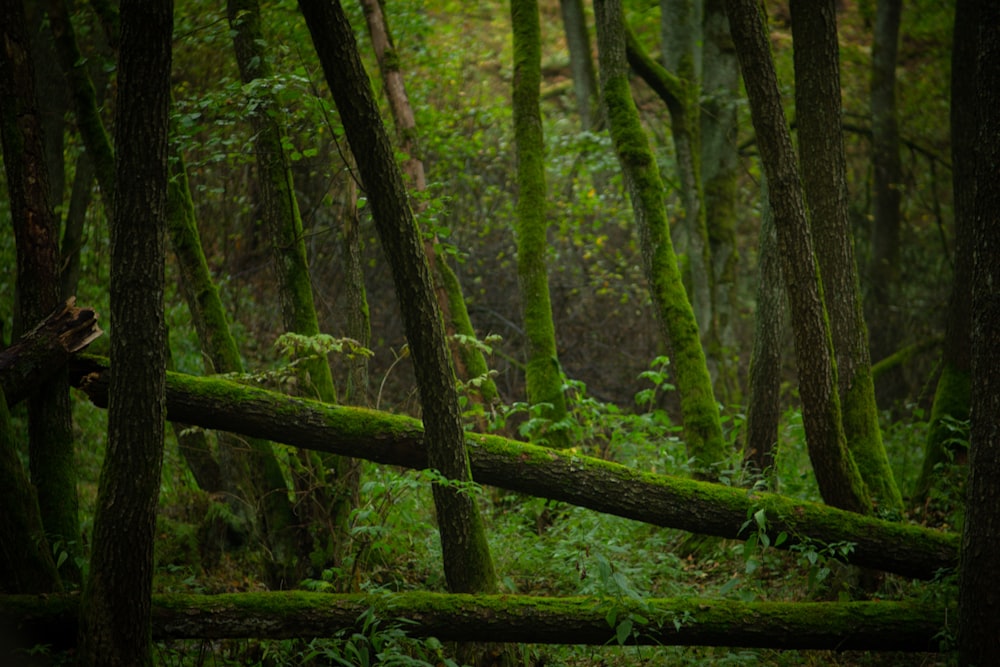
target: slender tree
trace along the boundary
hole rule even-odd
[[[749,396],[744,433],[744,467],[752,477],[766,479],[771,491],[777,492],[777,476],[774,469],[780,414],[780,402],[782,339],[785,321],[786,303],[783,288],[778,243],[765,177],[761,189],[761,218],[754,334],[749,373]]]
[[[567,415],[561,369],[558,360],[546,265],[547,237],[547,204],[544,159],[544,142],[540,109],[541,61],[541,41],[537,0],[511,0],[510,5],[513,36],[514,73],[512,95],[517,166],[516,232],[518,279],[525,331],[528,342],[528,356],[525,375],[529,404],[547,406],[542,411],[542,416],[557,423]],[[552,428],[542,436],[547,444],[558,448],[571,445],[565,430]]]
[[[163,309],[165,216],[167,181],[167,148],[173,1],[123,0],[122,5],[115,132],[117,185],[111,229],[111,319],[114,324],[111,353],[112,373],[108,422],[108,446],[102,470],[94,523],[90,572],[85,588],[79,633],[80,663],[86,665],[118,665],[134,667],[151,664],[150,598],[152,585],[153,543],[164,438],[166,340]]]
[[[1000,159],[1000,91],[995,84],[1000,78],[1000,4],[986,0],[959,0],[956,10],[955,35],[972,40],[974,58],[963,73],[974,83],[969,87],[963,86],[955,92],[971,94],[971,99],[960,95],[952,104],[968,104],[972,107],[976,141],[972,152],[974,188],[969,226],[973,243],[971,433],[966,508],[962,542],[959,585],[959,663],[964,666],[1000,664],[1000,591],[995,584],[1000,574],[1000,487],[996,484],[1000,473],[1000,187],[996,184]]]
[[[358,53],[354,33],[338,0],[300,0],[300,5],[358,165],[358,169],[367,192],[379,237],[390,267],[414,363],[428,445],[427,464],[452,482],[433,484],[448,589],[453,592],[495,592],[496,578],[482,521],[474,495],[462,484],[471,480],[455,386],[455,380],[425,254],[399,170],[366,73]]]
[[[833,343],[843,426],[849,449],[872,499],[881,511],[899,513],[902,509],[902,499],[893,477],[882,441],[870,361],[867,333],[854,254],[847,200],[847,171],[842,128],[839,53],[835,0],[793,0],[791,4],[795,78],[795,93],[800,161],[804,187]]]
[[[657,313],[662,336],[669,347],[679,393],[688,455],[694,459],[694,475],[704,478],[715,478],[718,466],[728,455],[723,441],[718,406],[715,400],[696,319],[683,284],[671,243],[663,199],[663,184],[631,94],[626,61],[627,35],[621,3],[617,0],[597,0],[595,4],[602,97],[613,142],[625,177],[639,233],[645,274]]]
[[[740,102],[739,79],[739,65],[733,45],[723,0],[704,0],[702,24],[700,116],[700,157],[703,203],[712,274],[711,278],[716,348],[708,352],[716,357],[718,371],[715,381],[715,391],[720,402],[729,405],[742,403],[742,391],[739,373],[737,326],[739,321],[737,288],[739,262],[736,239],[738,183],[741,172],[737,147],[738,141],[737,109]]]
[[[570,60],[575,95],[582,128],[586,130],[593,130],[598,126],[600,116],[598,87],[585,14],[582,0],[560,0],[560,8],[563,20],[563,24]]]
[[[857,467],[848,450],[843,429],[831,338],[796,159],[784,113],[761,7],[753,0],[727,0],[726,9],[748,96],[762,162],[767,179],[789,304],[797,360],[805,430],[810,457],[822,497],[829,504],[861,513],[871,512],[871,503]]]
[[[873,196],[872,241],[868,272],[869,297],[867,306],[870,317],[872,354],[877,359],[885,358],[894,352],[900,339],[898,323],[893,316],[892,305],[899,279],[902,174],[895,91],[899,32],[901,18],[902,0],[877,0],[872,47],[871,92]],[[882,377],[876,387],[885,407],[889,407],[887,401],[899,395],[897,389],[901,381],[900,368]]]
[[[427,187],[423,155],[419,147],[418,134],[414,113],[407,94],[401,66],[385,14],[378,0],[360,0],[364,13],[394,122],[400,148],[406,156],[401,165],[411,193],[417,194],[412,204],[417,217],[426,208],[428,202],[420,197],[426,194]],[[440,241],[436,232],[424,235],[424,247],[434,279],[438,303],[445,318],[446,331],[452,342],[453,357],[460,380],[480,379],[478,390],[471,395],[491,405],[498,397],[496,386],[489,374],[485,358],[479,346],[459,344],[454,336],[458,334],[472,339],[476,337],[457,276],[448,263],[446,255],[439,251]]]
[[[0,53],[0,130],[17,254],[16,281],[20,321],[31,324],[40,321],[61,303],[57,222],[51,205],[41,116],[35,98],[33,62],[23,3],[11,0],[0,5],[3,43]],[[37,490],[42,522],[52,541],[68,554],[64,572],[70,582],[79,583],[80,575],[76,562],[81,540],[79,521],[69,389],[64,371],[50,379],[29,398],[29,462],[32,481]]]
[[[249,118],[254,131],[254,145],[265,227],[269,230],[285,331],[306,336],[317,336],[320,331],[310,278],[301,217],[294,189],[290,164],[282,143],[285,132],[280,109],[266,83],[273,76],[261,27],[260,7],[257,0],[227,0],[227,10],[238,64],[243,82],[251,87],[254,106]],[[339,560],[348,538],[348,524],[358,485],[357,465],[349,460],[334,457],[321,461],[308,453],[302,453],[309,475],[296,490],[317,505],[315,512],[329,526],[333,540],[331,558],[335,563]],[[323,356],[299,360],[309,392],[321,400],[335,403],[337,396],[328,360]]]

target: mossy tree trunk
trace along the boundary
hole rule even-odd
[[[253,129],[258,179],[262,199],[263,221],[269,232],[278,282],[283,324],[286,331],[307,336],[317,336],[320,331],[311,285],[301,218],[293,185],[290,164],[282,143],[284,132],[281,110],[270,91],[269,80],[272,76],[257,0],[227,0],[227,12],[232,32],[237,62],[243,82],[250,87],[255,106],[249,117]],[[329,527],[332,540],[327,557],[338,563],[348,540],[349,520],[359,481],[355,464],[348,460],[332,459],[321,461],[307,458],[305,462],[309,477],[297,490],[312,507],[316,522]],[[325,355],[299,360],[307,390],[323,401],[335,402],[337,398],[329,363]]]
[[[961,22],[956,17],[952,57],[950,124],[952,148],[952,180],[954,203],[954,246],[952,287],[948,303],[940,374],[935,391],[922,470],[913,492],[913,505],[918,506],[925,504],[935,483],[948,482],[947,477],[940,475],[940,467],[954,461],[961,450],[954,437],[956,425],[968,421],[970,412],[972,299],[974,243],[971,228],[977,184],[975,177],[975,160],[978,138],[973,98],[975,82],[970,74],[977,62],[975,26],[963,14]],[[961,10],[966,13],[969,5],[964,5]]]
[[[883,446],[871,369],[867,329],[865,324],[848,209],[846,165],[842,127],[839,49],[835,0],[792,0],[791,7],[794,56],[796,110],[800,160],[805,193],[834,350],[843,426],[848,447],[877,511],[899,515],[904,508]]]
[[[561,368],[559,363],[546,266],[548,212],[545,173],[545,150],[539,99],[541,82],[541,43],[539,14],[537,0],[510,0],[513,40],[514,73],[512,94],[516,156],[517,199],[516,204],[516,231],[518,283],[528,349],[525,377],[528,400],[532,406],[542,406],[540,416],[553,422],[548,429],[537,437],[540,442],[559,448],[570,446],[569,433],[558,425],[567,415]]]
[[[122,27],[119,59],[115,133],[117,151],[115,168],[117,185],[111,229],[111,318],[115,326],[110,355],[117,369],[111,380],[107,450],[101,474],[94,522],[90,571],[82,599],[80,637],[80,665],[117,665],[139,667],[151,664],[150,600],[153,569],[153,543],[164,439],[166,336],[163,307],[165,210],[166,206],[168,129],[173,1],[125,0],[121,6]]]
[[[705,350],[716,350],[718,346],[715,335],[712,274],[702,186],[700,120],[701,75],[702,5],[701,0],[661,0],[662,61],[666,70],[674,74],[681,84],[678,98],[671,108],[671,128],[683,213],[682,223],[674,226],[673,237],[691,303]],[[707,360],[713,379],[719,375],[715,355],[708,355]]]
[[[940,569],[956,567],[958,536],[916,526],[877,519],[811,502],[765,493],[747,493],[746,489],[639,471],[612,462],[487,435],[467,433],[465,442],[475,482],[570,503],[646,523],[732,539],[745,539],[757,533],[745,530],[746,518],[762,508],[767,514],[766,529],[772,540],[783,531],[788,539],[777,548],[787,548],[804,540],[826,544],[847,541],[855,545],[848,557],[854,564],[920,578],[935,577]],[[266,438],[299,447],[365,458],[378,463],[420,469],[429,468],[429,449],[435,441],[417,419],[368,410],[323,404],[225,380],[168,373],[168,409],[170,418],[210,428]],[[74,360],[70,379],[98,405],[106,408],[109,372],[105,361],[90,358]]]
[[[939,634],[948,631],[949,607],[935,603],[881,601],[830,604],[819,602],[745,602],[733,600],[687,598],[601,599],[590,596],[555,598],[531,596],[460,595],[413,591],[370,595],[334,595],[322,593],[252,593],[209,595],[169,594],[153,596],[153,635],[158,640],[191,639],[279,639],[328,637],[345,628],[364,633],[357,620],[373,610],[375,618],[383,622],[406,619],[402,627],[409,637],[434,637],[438,639],[584,645],[618,647],[618,627],[607,622],[611,612],[621,619],[639,616],[649,619],[645,624],[636,623],[624,643],[631,645],[676,646],[730,646],[796,650],[937,652],[940,648]],[[53,644],[59,643],[67,624],[71,625],[75,600],[66,596],[1,596],[0,620],[13,620],[28,635]]]
[[[960,61],[965,66],[961,73],[973,82],[970,88],[963,85],[953,103],[971,106],[975,140],[970,166],[974,182],[969,230],[973,247],[972,294],[972,354],[971,429],[966,508],[962,540],[958,604],[958,636],[959,664],[963,666],[1000,664],[1000,588],[995,584],[1000,576],[1000,440],[1000,187],[996,181],[1000,155],[1000,91],[995,83],[1000,80],[1000,4],[986,0],[964,0],[957,3],[955,37],[972,41],[972,61]]]
[[[656,310],[662,335],[670,350],[676,385],[680,395],[685,438],[688,454],[694,461],[694,474],[701,478],[716,478],[718,468],[728,457],[722,435],[718,406],[715,399],[696,320],[685,290],[672,247],[663,199],[664,190],[657,165],[644,132],[630,91],[626,59],[626,28],[619,0],[598,0],[595,5],[603,102],[612,138],[626,181],[640,237],[644,269]]]
[[[727,0],[726,8],[746,87],[774,215],[783,274],[788,295],[799,377],[799,386],[803,407],[803,420],[810,457],[822,497],[828,504],[862,513],[871,512],[871,503],[856,464],[848,451],[842,423],[832,343],[796,159],[784,113],[761,7],[752,0]]]
[[[267,567],[269,584],[273,589],[295,584],[303,574],[295,565],[298,560],[295,547],[294,530],[297,522],[289,499],[287,484],[270,442],[254,438],[244,441],[226,433],[218,433],[217,438],[221,462],[220,469],[225,490],[237,512],[242,513],[246,507],[254,512],[267,549]],[[208,368],[209,373],[243,373],[245,368],[202,248],[184,161],[181,155],[175,154],[172,160],[167,209],[168,232],[181,275],[181,285]]]
[[[51,206],[42,121],[35,96],[34,69],[24,7],[19,3],[7,3],[0,7],[3,43],[0,47],[0,132],[16,249],[16,277],[18,320],[25,323],[39,322],[61,303],[58,224]],[[54,546],[68,555],[63,566],[63,574],[69,582],[79,584],[81,574],[75,558],[81,553],[82,538],[79,521],[69,387],[63,371],[52,376],[33,393],[28,402],[29,465],[44,528]]]
[[[451,592],[494,592],[498,585],[475,494],[463,485],[471,479],[452,366],[427,260],[398,166],[374,98],[368,76],[360,60],[354,34],[339,1],[301,0],[299,4],[306,21],[355,158],[372,208],[373,219],[392,274],[414,365],[428,439],[427,464],[456,484],[434,484],[433,491],[438,518],[447,584]]]

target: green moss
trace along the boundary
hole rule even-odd
[[[859,370],[850,384],[842,405],[842,418],[848,448],[868,491],[877,513],[900,515],[903,509],[902,497],[896,484],[883,444],[871,376],[869,372]]]
[[[970,417],[971,394],[971,377],[969,372],[961,370],[952,364],[946,363],[943,367],[936,389],[930,419],[930,426],[921,473],[914,488],[914,502],[917,506],[923,503],[937,480],[939,467],[954,460],[959,448],[954,441],[954,426],[956,422],[966,422]]]
[[[663,199],[662,181],[633,101],[627,77],[620,75],[607,78],[603,89],[613,142],[625,170],[642,243],[646,274],[665,337],[670,345],[676,385],[679,392],[688,454],[695,460],[695,475],[704,478],[715,478],[717,466],[728,457],[722,434],[720,418],[695,317],[682,281],[670,238]]]

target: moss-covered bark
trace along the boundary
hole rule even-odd
[[[160,640],[192,638],[215,639],[272,639],[328,637],[342,629],[353,628],[362,633],[357,620],[372,609],[383,624],[405,618],[403,628],[409,636],[444,640],[563,644],[617,645],[616,625],[607,623],[610,611],[623,619],[631,615],[648,618],[648,624],[637,623],[625,643],[670,646],[721,646],[811,650],[888,650],[912,652],[937,652],[941,648],[938,636],[948,630],[949,607],[935,603],[891,602],[812,603],[808,602],[747,602],[693,598],[651,598],[640,601],[581,597],[553,598],[530,596],[461,595],[420,592],[368,595],[338,595],[298,592],[209,595],[170,594],[153,597],[153,637]],[[76,599],[68,596],[0,596],[0,617],[34,642],[60,645],[64,628],[73,624]]]
[[[868,334],[864,319],[848,209],[846,160],[842,128],[838,33],[834,0],[796,0],[791,3],[794,48],[795,89],[801,169],[823,289],[835,354],[842,419],[847,445],[877,511],[899,514],[904,506],[882,443],[868,344]]]
[[[923,578],[934,577],[939,569],[954,567],[957,557],[957,536],[917,527],[879,520],[817,504],[771,494],[749,494],[743,489],[638,471],[611,462],[486,435],[468,434],[466,442],[472,474],[476,482],[550,498],[656,525],[734,539],[747,538],[741,527],[754,510],[766,509],[768,529],[774,539],[783,530],[788,536],[787,547],[805,538],[820,543],[851,542],[856,545],[850,556],[851,563]],[[419,420],[370,410],[332,406],[279,394],[227,380],[168,374],[168,411],[171,418],[210,428],[270,439],[295,446],[365,458],[379,463],[422,469],[428,466],[427,439]],[[88,393],[97,406],[107,406],[107,363],[93,357],[75,361],[71,379]]]
[[[662,334],[671,351],[671,360],[680,397],[685,439],[689,456],[694,459],[694,474],[699,477],[712,478],[717,475],[717,466],[729,457],[722,438],[718,406],[715,400],[697,323],[681,278],[672,246],[663,200],[663,184],[630,91],[626,65],[626,33],[620,3],[615,0],[599,0],[596,5],[603,101],[613,142],[626,180],[641,241],[644,269],[656,310]]]
[[[228,496],[237,504],[241,513],[247,508],[257,512],[258,526],[263,533],[268,555],[269,584],[276,588],[298,581],[304,573],[296,565],[294,529],[297,523],[288,495],[288,489],[281,467],[269,442],[255,438],[237,440],[229,433],[219,433],[218,440],[221,463],[220,469]],[[178,260],[181,276],[181,285],[207,365],[216,373],[243,373],[244,366],[216,286],[210,272],[202,247],[183,156],[175,155],[172,162],[167,207],[167,227],[171,245]]]
[[[266,84],[272,75],[261,25],[260,8],[257,0],[228,0],[227,9],[237,61],[243,82],[248,85],[255,105],[249,117],[253,129],[258,181],[260,185],[264,223],[269,232],[279,289],[283,324],[286,331],[307,336],[314,336],[320,333],[309,272],[301,217],[293,184],[290,163],[282,145],[284,133],[281,110]],[[336,561],[347,540],[349,517],[357,491],[357,479],[350,461],[332,458],[324,461],[305,459],[304,463],[310,477],[297,491],[308,495],[323,516],[322,521],[332,526],[334,543],[329,556]],[[299,360],[306,391],[323,401],[336,402],[337,396],[328,360],[324,356]]]
[[[306,21],[369,198],[376,227],[392,276],[414,365],[428,443],[426,463],[448,479],[463,483],[471,479],[452,366],[427,260],[403,182],[365,70],[359,56],[354,33],[339,3],[302,2],[298,3]],[[479,507],[474,496],[452,485],[433,484],[447,585],[452,592],[491,592],[497,589],[496,577]]]
[[[510,0],[513,41],[514,72],[512,94],[517,178],[516,227],[518,280],[528,353],[525,374],[527,395],[530,405],[546,405],[540,415],[554,422],[562,421],[567,415],[561,368],[559,364],[546,267],[547,231],[548,224],[544,156],[545,150],[539,101],[541,80],[541,44],[538,6],[536,0]],[[540,435],[540,441],[555,447],[565,447],[571,445],[566,431],[556,427]]]

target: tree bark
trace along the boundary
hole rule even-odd
[[[747,539],[741,527],[752,512],[765,508],[772,541],[781,531],[788,534],[787,547],[806,539],[823,543],[854,542],[851,563],[920,578],[933,578],[940,569],[953,568],[957,562],[958,536],[919,527],[883,521],[819,504],[768,494],[748,494],[746,490],[680,478],[637,471],[618,464],[487,435],[467,434],[465,443],[475,482],[549,498],[660,526],[733,539]],[[230,381],[168,373],[168,418],[210,428],[270,439],[295,446],[363,458],[380,463],[419,469],[430,466],[425,434],[419,420],[370,410],[333,406],[283,395]],[[70,378],[100,406],[107,405],[108,370],[104,361],[89,357],[75,360]]]
[[[801,169],[808,208],[834,350],[842,421],[848,448],[877,511],[898,515],[902,512],[902,499],[889,464],[882,441],[865,324],[848,209],[847,170],[842,128],[839,52],[835,0],[793,0],[791,4],[797,124]]]
[[[893,316],[893,298],[899,298],[901,201],[902,174],[895,91],[898,46],[902,0],[877,0],[872,45],[871,95],[873,191],[873,210],[871,255],[868,268],[869,304],[872,356],[878,360],[895,352],[900,340],[898,319]],[[884,378],[876,388],[885,408],[892,407],[891,401],[898,399],[902,376],[898,370]]]
[[[66,303],[8,347],[0,351],[0,388],[5,393],[7,406],[13,406],[35,391],[37,387],[62,368],[73,354],[82,350],[103,333],[97,325],[97,315],[93,310],[74,307],[75,299],[69,299]]]
[[[528,349],[525,377],[528,400],[532,406],[542,406],[540,415],[552,423],[547,431],[536,436],[539,442],[562,449],[573,444],[559,424],[567,415],[561,368],[558,359],[546,264],[548,215],[547,208],[545,170],[545,151],[539,98],[541,82],[541,41],[539,11],[537,0],[510,0],[513,41],[514,74],[512,91],[517,183],[516,216],[517,266],[518,283]]]
[[[972,79],[971,99],[959,98],[956,103],[971,103],[976,134],[972,165],[975,191],[969,224],[973,249],[971,429],[966,507],[962,541],[959,587],[959,663],[964,666],[1000,665],[1000,589],[995,584],[1000,576],[1000,469],[1000,189],[996,181],[1000,155],[1000,93],[995,85],[1000,78],[1000,4],[987,0],[958,2],[956,13],[956,37],[968,35],[974,44],[974,67],[962,73]]]
[[[445,339],[441,314],[435,298],[430,271],[403,182],[366,73],[359,56],[354,34],[339,1],[300,0],[300,9],[304,15],[369,198],[376,228],[391,271],[409,346],[414,359],[414,367],[428,439],[427,464],[448,479],[460,484],[471,480],[450,355]],[[496,576],[476,498],[465,489],[435,483],[433,488],[448,587],[451,592],[495,592]]]
[[[92,556],[81,609],[80,664],[140,667],[152,664],[150,633],[150,600],[153,570],[153,544],[164,440],[166,336],[163,307],[165,222],[173,1],[125,0],[121,7],[122,32],[119,56],[115,135],[116,146],[116,191],[111,229],[111,318],[115,325],[110,355],[117,368],[111,379],[107,451],[103,465],[94,520]]]
[[[803,407],[803,420],[810,457],[822,497],[828,504],[861,513],[871,512],[871,503],[856,465],[848,452],[841,417],[829,324],[825,309],[796,159],[784,113],[761,8],[754,0],[726,0],[727,12],[745,83],[764,170],[767,178],[789,304],[799,375],[799,386]]]
[[[264,224],[269,233],[285,331],[306,336],[317,336],[320,329],[310,277],[301,217],[293,183],[290,163],[283,147],[284,127],[283,112],[271,93],[268,81],[272,75],[261,25],[259,0],[227,0],[227,12],[242,82],[251,87],[255,107],[248,115],[253,129],[258,182],[262,196]],[[301,481],[295,491],[310,501],[303,506],[312,508],[316,525],[329,527],[333,542],[327,555],[330,561],[339,564],[349,539],[349,523],[359,482],[356,467],[350,460],[332,459],[321,461],[307,458],[304,463],[310,479]],[[337,402],[337,394],[328,359],[324,356],[300,359],[302,387],[323,401]],[[308,554],[300,554],[303,563],[308,561]]]
[[[371,595],[338,595],[296,592],[210,595],[169,594],[153,596],[153,637],[158,640],[195,638],[210,639],[276,639],[329,637],[342,630],[363,631],[357,620],[373,606],[380,621],[407,620],[402,629],[411,637],[434,637],[440,640],[593,645],[617,645],[617,627],[608,623],[609,612],[622,619],[631,614],[647,617],[649,624],[637,624],[625,643],[637,645],[678,646],[722,646],[797,650],[939,652],[939,635],[948,628],[948,608],[932,603],[902,602],[751,602],[682,598],[650,598],[639,601],[579,597],[551,598],[530,596],[464,595],[418,592]],[[72,627],[76,600],[69,596],[0,596],[0,619],[9,622],[26,641],[61,645],[67,640],[66,627]]]
[[[688,456],[694,459],[693,472],[696,477],[716,478],[718,467],[728,456],[722,436],[720,419],[696,319],[682,281],[671,242],[663,199],[663,186],[658,168],[639,118],[630,89],[626,61],[627,35],[621,3],[616,0],[598,0],[595,5],[603,102],[612,138],[630,196],[641,243],[644,270],[656,310],[662,336],[669,349],[676,385],[681,398],[681,409]]]
[[[560,6],[566,40],[570,58],[570,66],[578,112],[580,116],[582,129],[590,132],[598,127],[600,117],[598,88],[585,14],[582,0],[560,0]]]
[[[0,132],[16,249],[17,322],[34,322],[43,318],[60,303],[58,224],[50,202],[49,178],[42,120],[35,92],[34,66],[23,3],[11,1],[0,4],[0,22],[3,26],[0,50]],[[69,389],[64,372],[57,372],[40,384],[28,400],[29,466],[45,531],[72,557],[67,559],[63,573],[69,581],[79,583],[81,575],[76,561],[82,542],[79,520]]]
[[[774,469],[780,414],[780,400],[782,341],[786,316],[785,296],[783,291],[779,252],[766,178],[761,183],[761,220],[754,334],[749,373],[750,390],[746,416],[744,448],[744,466],[755,482],[758,478],[766,481],[768,489],[777,493],[777,476]]]

